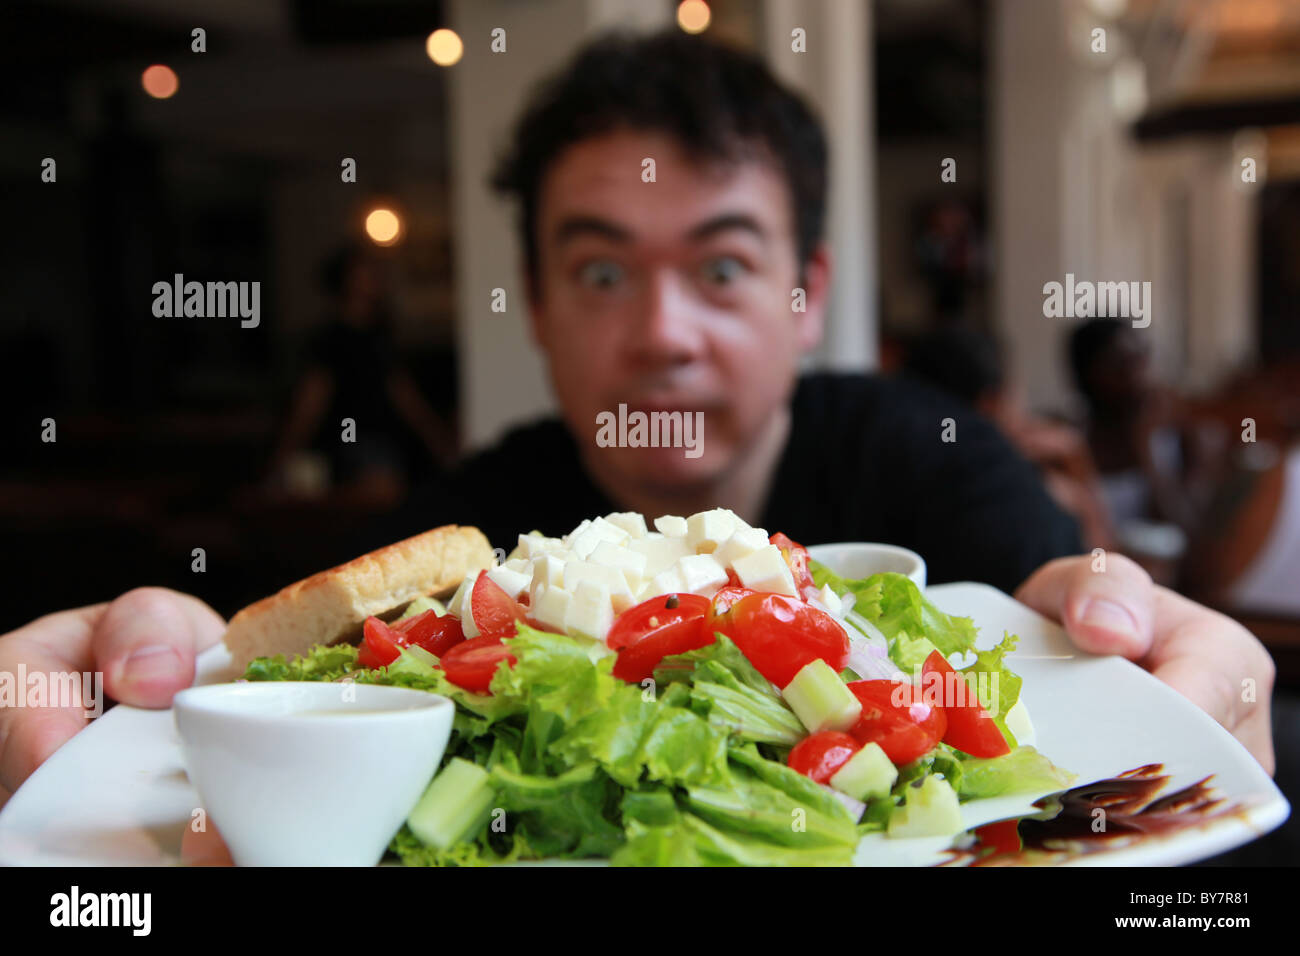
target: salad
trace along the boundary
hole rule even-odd
[[[651,531],[639,513],[618,513],[585,521],[562,539],[526,533],[502,565],[467,576],[447,604],[422,597],[391,622],[369,618],[360,645],[315,646],[305,656],[258,658],[246,670],[248,680],[347,680],[412,687],[447,696],[457,709],[441,767],[389,848],[406,865],[477,865],[552,858],[606,858],[617,865],[848,865],[865,833],[881,832],[890,837],[955,836],[962,831],[960,803],[1006,793],[1065,789],[1072,778],[1033,747],[1033,727],[1019,697],[1021,681],[1004,662],[1018,640],[1009,633],[991,650],[977,651],[974,623],[939,611],[906,576],[884,572],[859,581],[840,578],[785,535],[751,527],[728,509],[656,518]]]

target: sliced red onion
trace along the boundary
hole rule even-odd
[[[849,622],[860,630],[878,646],[887,650],[889,642],[887,638],[874,623],[862,615],[855,612],[850,612],[845,616]]]
[[[846,808],[850,813],[855,823],[859,821],[864,813],[866,808],[866,804],[825,784],[818,784],[839,800]]]
[[[865,680],[878,679],[895,679],[898,672],[897,666],[891,661],[886,652],[863,640],[854,641],[851,637],[849,654],[845,665]]]

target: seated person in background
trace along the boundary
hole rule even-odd
[[[1102,490],[1113,520],[1123,533],[1124,524],[1135,521],[1159,521],[1174,524],[1186,534],[1193,532],[1215,486],[1214,454],[1222,447],[1223,434],[1200,428],[1186,416],[1176,395],[1156,385],[1151,376],[1149,343],[1142,331],[1121,320],[1095,318],[1075,328],[1069,342],[1069,358],[1076,386],[1087,403],[1086,436],[1101,477]]]
[[[418,467],[408,450],[416,437],[436,467],[443,468],[456,458],[456,430],[433,410],[400,360],[393,339],[385,289],[384,264],[361,246],[347,245],[328,260],[322,271],[323,284],[332,299],[330,316],[311,337],[305,350],[305,370],[294,386],[287,418],[267,469],[272,480],[283,480],[296,455],[309,448],[328,463],[330,481],[335,487],[378,502],[398,500]],[[355,421],[356,442],[340,441],[345,417]]]
[[[1300,441],[1279,453],[1274,445],[1260,451],[1273,460],[1270,468],[1265,460],[1253,463],[1258,479],[1252,493],[1243,496],[1242,512],[1221,552],[1213,543],[1205,549],[1206,554],[1239,555],[1246,560],[1237,574],[1225,573],[1226,588],[1219,600],[1228,607],[1245,612],[1282,615],[1300,620]]]
[[[1182,584],[1183,592],[1235,612],[1291,618],[1300,625],[1300,386],[1300,367],[1283,364],[1248,371],[1223,385],[1216,395],[1200,401],[1201,413],[1222,422],[1233,439],[1240,428],[1240,441],[1231,441],[1225,457],[1225,473],[1188,548]]]
[[[906,346],[903,368],[906,373],[954,395],[992,421],[1020,452],[1038,467],[1052,499],[1079,523],[1085,548],[1114,549],[1116,541],[1090,451],[1082,434],[1070,425],[1034,416],[1026,408],[1021,391],[1007,382],[998,344],[989,336],[963,328],[947,326],[917,338]]]

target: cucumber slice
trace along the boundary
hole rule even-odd
[[[1006,728],[1013,735],[1018,746],[1031,745],[1035,743],[1035,730],[1023,701],[1018,699],[1014,705],[1009,709],[1005,717]]]
[[[804,666],[782,692],[783,697],[811,734],[831,730],[840,731],[846,730],[858,720],[862,707],[861,703],[835,671],[823,660],[819,658]]]
[[[406,820],[412,832],[423,844],[444,850],[476,833],[490,815],[495,795],[486,770],[462,758],[453,758],[441,772],[436,775]]]
[[[905,802],[903,806],[896,809],[890,819],[887,834],[890,838],[903,838],[949,836],[964,830],[957,794],[946,781],[932,774],[923,778],[919,787],[909,785],[904,788]]]
[[[898,777],[898,772],[883,750],[877,743],[871,742],[864,746],[830,778],[830,786],[860,801],[866,801],[888,796]]]
[[[411,618],[424,613],[431,609],[436,611],[437,616],[442,616],[446,614],[446,609],[442,603],[436,599],[428,596],[422,596],[412,601],[401,615],[393,623]]]

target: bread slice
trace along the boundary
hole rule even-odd
[[[492,567],[495,557],[487,539],[477,528],[452,525],[436,528],[382,548],[288,586],[276,594],[242,609],[230,620],[224,640],[240,673],[256,656],[304,654],[314,644],[331,644],[360,635],[360,626],[368,616],[386,614],[423,595],[448,596],[469,572]]]

